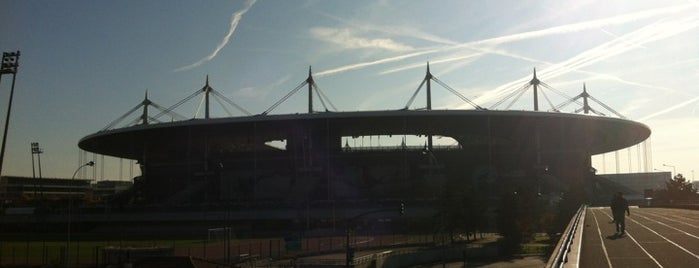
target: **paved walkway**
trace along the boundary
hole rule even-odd
[[[480,262],[469,262],[465,267],[463,262],[455,262],[443,264],[436,264],[429,266],[425,266],[423,267],[438,268],[443,268],[441,267],[450,268],[477,267],[494,268],[540,268],[546,266],[546,260],[544,260],[540,257],[537,256],[518,258],[506,261]]]
[[[626,217],[626,234],[622,236],[616,234],[615,226],[612,221],[611,212],[607,206],[600,208],[588,208],[584,223],[579,256],[579,267],[699,267],[699,211],[695,210],[670,209],[662,208],[632,208],[630,217]]]

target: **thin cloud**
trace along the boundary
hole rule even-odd
[[[267,85],[255,87],[248,87],[242,88],[232,94],[234,98],[247,99],[259,99],[261,100],[266,98],[271,91],[277,88],[292,79],[292,75],[286,75],[275,81]]]
[[[484,53],[470,53],[470,54],[447,58],[430,61],[430,64],[433,65],[461,60],[470,59],[469,62],[474,60],[480,56]],[[393,73],[410,69],[419,68],[425,68],[425,62],[415,63],[398,67],[378,73],[382,75],[385,74]]]
[[[694,4],[686,4],[671,7],[648,10],[601,19],[583,22],[552,27],[545,29],[514,34],[453,45],[451,46],[445,46],[440,49],[432,49],[422,53],[414,53],[377,60],[370,62],[352,64],[335,68],[331,70],[325,71],[329,74],[334,74],[344,71],[357,69],[418,56],[426,54],[445,52],[464,48],[475,49],[483,45],[492,46],[535,38],[539,38],[554,35],[576,32],[593,29],[598,29],[605,26],[618,25],[640,20],[679,12],[696,7]]]
[[[456,45],[460,43],[431,34],[422,31],[413,27],[403,26],[370,24],[363,21],[355,20],[349,20],[323,12],[320,12],[321,15],[352,27],[352,28],[361,29],[365,31],[373,31],[396,36],[400,36],[418,39],[433,42],[440,44]]]
[[[644,44],[668,38],[695,28],[699,26],[699,22],[696,17],[684,19],[668,20],[654,23],[646,26],[608,42],[583,52],[565,61],[554,65],[539,72],[540,77],[554,78],[604,60],[636,48],[640,47]],[[527,76],[503,85],[483,95],[476,99],[476,103],[482,103],[501,96],[515,87],[519,87],[531,78]]]
[[[231,20],[229,31],[223,39],[217,46],[211,54],[207,56],[192,64],[178,68],[173,71],[177,72],[187,70],[197,67],[211,60],[216,57],[219,52],[229,43],[231,37],[235,31],[238,25],[244,14],[250,10],[257,0],[248,0],[242,10],[233,13]]]
[[[527,57],[510,52],[502,49],[498,49],[479,47],[474,47],[470,48],[476,52],[470,53],[466,55],[460,52],[457,52],[442,58],[435,60],[430,60],[430,64],[448,63],[465,59],[469,59],[468,62],[472,62],[483,56],[490,55],[498,55],[512,58],[534,63],[548,65],[552,65],[553,63],[548,62]],[[424,67],[424,62],[420,62],[416,63],[412,63],[397,67],[388,69],[379,73],[380,74],[387,74],[402,71]],[[462,65],[460,62],[454,65]]]
[[[438,51],[435,49],[432,49],[423,51],[419,52],[415,52],[410,54],[403,55],[377,60],[359,63],[347,65],[327,70],[319,72],[314,75],[318,76],[324,76],[338,73],[351,70],[358,69],[369,66],[391,62],[413,57],[426,54],[432,53]]]
[[[409,51],[414,49],[412,47],[402,44],[388,38],[374,38],[374,39],[359,37],[354,34],[349,28],[314,27],[309,31],[314,38],[340,46],[345,49],[362,49],[367,48],[380,49],[392,51]]]
[[[528,39],[543,37],[557,34],[561,34],[601,28],[606,26],[623,24],[648,18],[684,11],[690,8],[694,8],[696,5],[690,4],[669,7],[643,11],[596,20],[558,26],[540,30],[521,33],[487,39],[474,42],[471,44],[486,44],[493,45]]]
[[[640,48],[645,44],[668,38],[693,29],[699,26],[699,21],[696,16],[692,18],[673,20],[668,20],[654,23],[641,28],[637,30],[579,54],[542,72],[551,78],[556,77],[574,70],[593,64],[636,48]]]
[[[484,45],[493,46],[528,39],[544,37],[552,35],[561,34],[601,28],[605,26],[622,24],[661,15],[683,11],[696,6],[689,4],[657,9],[638,12],[602,19],[558,26],[540,30],[521,33],[487,39],[462,44],[448,49],[461,48],[467,48],[479,50],[486,50],[478,47]],[[672,21],[664,23],[662,22],[650,25],[650,30],[641,31],[640,35],[648,33],[644,36],[633,38],[615,38],[613,42],[607,43],[610,47],[613,45],[617,53],[609,48],[601,47],[597,50],[589,52],[594,55],[575,59],[580,64],[584,64],[586,60],[594,59],[597,63],[599,55],[609,57],[623,52],[635,46],[641,47],[641,44],[659,40],[675,34],[679,32],[683,32],[696,26],[691,23],[684,25],[685,21]],[[496,54],[518,58],[526,60],[528,59],[511,53],[506,54],[496,50],[492,50],[491,54]],[[663,29],[671,29],[667,32]],[[564,69],[556,69],[560,72]],[[555,70],[547,70],[552,73]],[[623,44],[616,44],[618,42]]]
[[[638,120],[641,121],[646,121],[655,117],[665,114],[683,107],[696,102],[699,101],[699,97],[695,97],[691,99],[681,103],[673,105],[666,109],[657,112],[646,116]]]

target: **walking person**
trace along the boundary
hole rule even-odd
[[[630,216],[630,213],[627,200],[623,196],[622,192],[617,192],[614,196],[611,201],[611,207],[613,218],[616,228],[617,235],[625,235],[625,217],[624,213],[625,211],[627,216]]]

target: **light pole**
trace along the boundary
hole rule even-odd
[[[15,52],[3,52],[2,57],[2,61],[0,67],[0,79],[3,74],[12,74],[12,81],[7,110],[2,141],[2,144],[0,148],[0,175],[2,174],[3,162],[7,137],[13,97],[16,77],[18,66],[20,51]]]
[[[73,199],[71,195],[72,190],[70,189],[72,185],[69,187],[68,191],[69,197],[68,195],[69,201],[68,210],[68,232],[65,257],[65,262],[66,266],[67,266],[70,255],[71,232],[71,224],[72,222],[71,211],[73,203]],[[71,178],[71,185],[73,181],[76,175],[83,167],[90,166],[94,166],[94,161],[90,161],[78,167]]]
[[[34,165],[34,155],[37,155],[38,161],[38,172],[40,180],[42,177],[42,172],[41,165],[40,156],[43,152],[43,151],[42,147],[41,149],[38,142],[32,142],[31,145],[32,163],[33,173],[33,177],[36,178],[36,175]]]
[[[676,171],[676,167],[672,165],[662,164],[663,166],[667,167],[671,167],[673,170],[673,176],[672,174],[673,178],[676,174],[677,176]]]

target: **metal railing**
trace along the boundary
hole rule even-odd
[[[567,226],[565,230],[557,244],[552,255],[547,263],[546,267],[561,267],[568,262],[568,255],[571,250],[571,246],[581,220],[584,220],[584,216],[582,216],[587,206],[582,204],[576,213]]]

